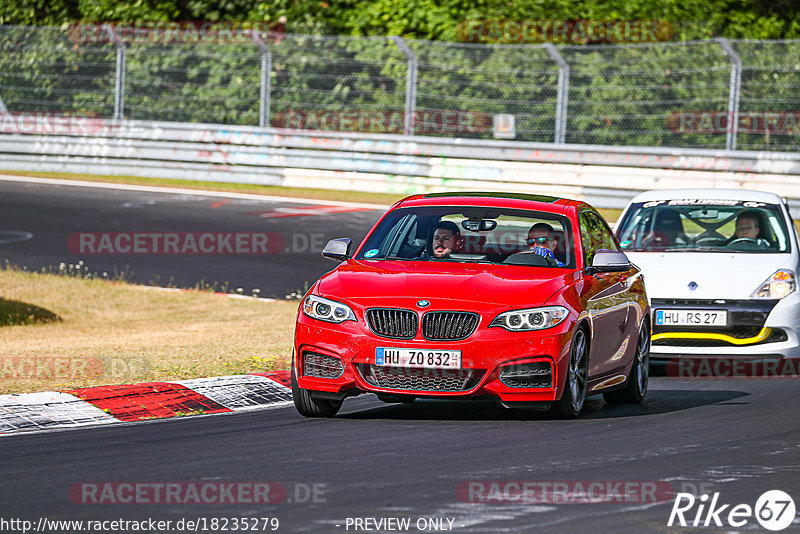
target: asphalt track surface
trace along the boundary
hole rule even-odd
[[[459,497],[458,486],[469,481],[662,481],[678,492],[720,494],[719,503],[753,505],[766,490],[781,489],[800,501],[799,387],[792,379],[678,379],[655,377],[645,405],[612,407],[591,399],[579,420],[557,421],[538,413],[514,411],[483,402],[418,401],[411,405],[385,405],[370,395],[347,400],[335,419],[303,419],[290,407],[262,411],[215,415],[36,434],[11,435],[0,439],[0,507],[5,517],[89,520],[150,518],[176,521],[181,518],[278,517],[281,532],[356,532],[346,528],[348,518],[410,518],[413,524],[420,518],[438,517],[454,519],[452,532],[610,532],[681,532],[667,525],[673,501],[613,503],[470,503]],[[108,481],[124,482],[233,481],[279,482],[288,489],[288,501],[265,505],[226,505],[180,504],[163,505],[77,504],[67,496],[73,483]],[[748,529],[694,528],[694,532],[763,531],[752,517]],[[317,502],[305,502],[305,488],[317,484]],[[685,517],[691,522],[697,511],[696,505]],[[786,532],[800,529],[797,518]]]
[[[783,489],[800,505],[800,390],[797,378],[683,379],[661,376],[653,378],[646,403],[635,406],[611,406],[590,398],[580,419],[560,422],[539,413],[507,410],[493,403],[418,401],[411,405],[386,405],[369,395],[347,400],[336,419],[302,419],[292,407],[1,437],[0,444],[0,519],[159,520],[278,517],[281,532],[397,532],[390,530],[348,528],[347,518],[410,518],[413,532],[418,518],[453,519],[452,532],[681,532],[681,528],[667,526],[675,493],[718,494],[719,504],[754,504],[765,490]],[[66,241],[75,231],[269,231],[360,238],[381,212],[376,211],[270,218],[252,214],[299,206],[294,203],[223,201],[206,197],[0,182],[0,229],[30,232],[34,238],[0,245],[3,258],[33,268],[83,259],[93,271],[130,265],[139,280],[149,282],[156,276],[190,286],[200,278],[253,288],[276,295],[310,281],[331,267],[315,250],[296,250],[267,256],[70,256]],[[70,487],[81,482],[279,482],[289,491],[287,501],[271,504],[85,504],[69,499]],[[458,491],[468,482],[561,483],[666,482],[674,495],[664,501],[633,497],[632,502],[585,503],[517,502],[512,491],[507,502],[471,502]],[[764,531],[752,516],[743,528],[695,527],[692,532]],[[310,486],[318,489],[316,502],[305,497]],[[699,509],[696,504],[685,516],[690,523]],[[786,531],[800,531],[798,518]]]
[[[217,196],[95,188],[6,181],[0,178],[0,260],[33,270],[83,262],[88,271],[115,277],[122,273],[137,283],[191,287],[207,284],[233,292],[240,287],[246,295],[258,288],[262,297],[283,297],[290,292],[303,289],[336,265],[319,254],[329,238],[350,237],[356,245],[385,210],[338,211],[346,208],[299,202],[228,198],[222,193]],[[70,236],[85,233],[163,234],[181,232],[228,234],[267,233],[280,244],[278,251],[267,245],[268,253],[184,254],[83,253],[69,246]]]

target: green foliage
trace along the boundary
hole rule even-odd
[[[460,136],[491,138],[490,118],[495,113],[514,113],[519,140],[549,142],[554,138],[558,67],[539,44],[475,45],[461,43],[464,21],[629,20],[660,21],[674,40],[703,39],[700,43],[676,42],[645,46],[571,46],[558,48],[570,65],[567,142],[724,148],[726,133],[676,132],[674,125],[678,112],[726,112],[731,63],[711,37],[770,39],[800,37],[800,4],[795,0],[419,0],[281,0],[254,2],[250,0],[0,0],[0,23],[62,26],[46,28],[3,28],[0,32],[0,96],[11,111],[58,111],[111,117],[117,53],[112,43],[80,43],[65,32],[70,21],[200,21],[264,21],[290,33],[270,41],[271,122],[277,126],[287,112],[403,113],[407,66],[405,55],[387,36],[402,35],[419,59],[416,109],[422,113],[448,109],[478,120],[483,127]],[[135,44],[127,45],[124,117],[134,119],[258,125],[262,50],[252,44]],[[781,43],[733,43],[743,59],[741,106],[742,111],[795,111],[800,103],[800,42]],[[740,133],[740,149],[797,149],[796,134]],[[393,129],[361,125],[355,129],[396,133]],[[419,125],[416,133],[437,134]]]
[[[138,0],[123,2],[119,2],[115,0],[77,0],[81,20],[89,21],[167,21],[182,15],[175,0],[152,0],[146,1]]]
[[[47,309],[28,303],[0,298],[0,327],[21,325],[42,324],[63,321],[58,315]]]
[[[157,120],[229,124],[258,125],[258,115],[260,79],[260,57],[257,47],[250,45],[226,44],[180,44],[176,45],[132,44],[127,51],[126,100],[125,105],[127,118],[139,120]]]
[[[77,113],[90,116],[109,116],[113,110],[113,100],[115,53],[113,47],[96,44],[79,44],[66,38],[66,33],[56,28],[20,28],[5,28],[0,35],[0,79],[2,99],[12,111]]]
[[[77,0],[0,0],[0,24],[31,25],[58,25],[64,22],[81,18],[81,14]]]
[[[250,0],[43,0],[0,0],[0,24],[29,25],[56,25],[77,20],[94,21],[151,21],[182,20],[233,21],[277,21],[282,16],[287,18],[285,30],[295,33],[370,35],[399,35],[411,38],[454,41],[459,40],[456,29],[459,23],[468,20],[667,20],[683,37],[702,38],[721,36],[732,38],[771,39],[800,37],[800,4],[795,0],[471,0],[289,0],[256,1]]]

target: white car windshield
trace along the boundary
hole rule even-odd
[[[617,227],[617,236],[623,249],[630,252],[645,251],[751,253],[785,253],[791,250],[786,218],[779,205],[766,203],[735,200],[674,199],[633,204]]]

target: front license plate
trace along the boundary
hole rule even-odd
[[[656,311],[656,325],[673,326],[727,326],[727,310],[692,310],[670,309],[660,309]]]
[[[376,350],[376,365],[383,366],[415,367],[420,368],[449,369],[460,369],[461,365],[461,351],[457,350],[433,350],[377,347]]]

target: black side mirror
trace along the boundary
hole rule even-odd
[[[329,241],[324,248],[322,252],[323,257],[336,261],[343,261],[350,258],[349,251],[352,241],[350,238],[337,238]]]
[[[628,271],[631,267],[631,263],[625,254],[621,252],[607,249],[599,249],[595,254],[591,266],[587,268],[587,272],[591,273],[614,272]]]

